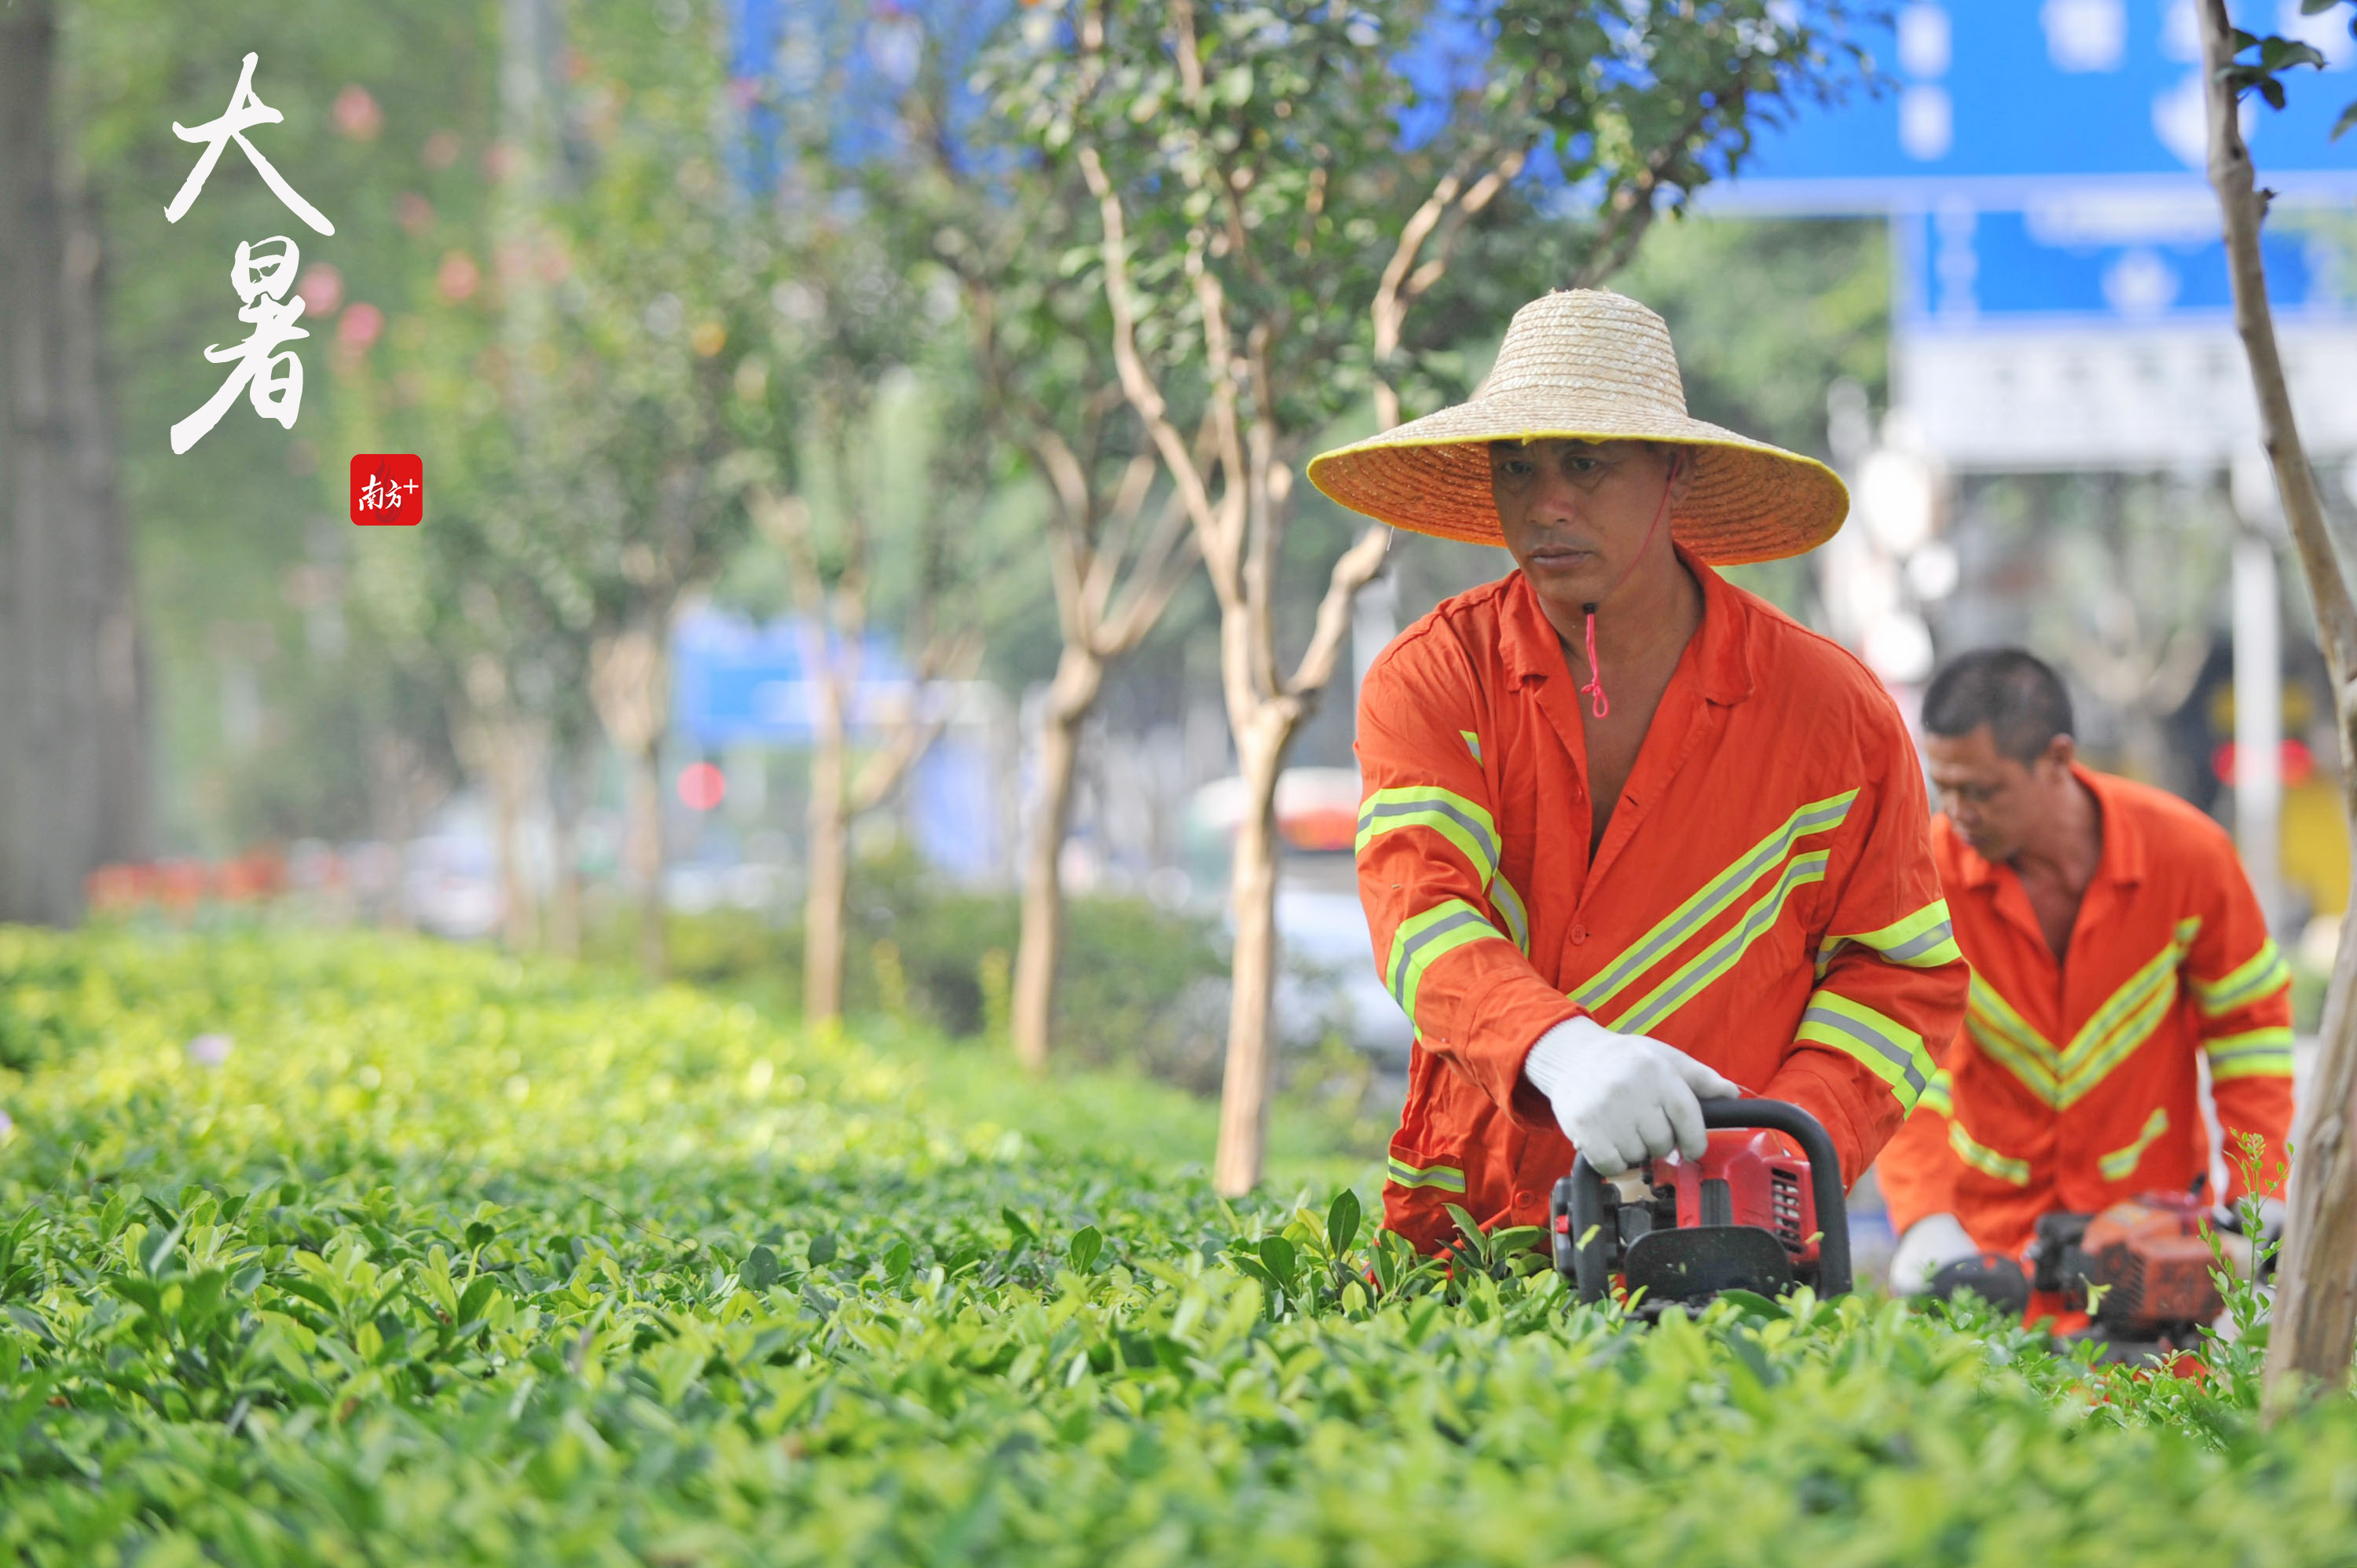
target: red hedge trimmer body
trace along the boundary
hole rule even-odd
[[[1637,1183],[1605,1180],[1582,1155],[1553,1191],[1549,1221],[1556,1268],[1575,1283],[1580,1301],[1599,1302],[1610,1293],[1616,1275],[1648,1319],[1671,1305],[1696,1306],[1729,1289],[1776,1296],[1805,1282],[1824,1296],[1847,1293],[1852,1285],[1846,1205],[1837,1157],[1821,1123],[1796,1105],[1765,1100],[1713,1100],[1701,1102],[1710,1146],[1702,1160],[1691,1163],[1674,1154],[1639,1166]]]

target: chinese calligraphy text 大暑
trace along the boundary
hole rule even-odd
[[[253,329],[242,343],[208,346],[205,359],[235,367],[205,404],[170,428],[173,453],[184,454],[213,428],[242,391],[247,392],[255,413],[291,430],[299,413],[304,383],[300,357],[281,346],[310,335],[294,325],[306,309],[300,295],[289,299],[300,263],[299,246],[283,235],[258,242],[239,242],[231,278],[242,305],[237,316]],[[333,225],[295,189],[244,134],[253,125],[282,123],[285,115],[261,102],[252,84],[259,55],[248,53],[228,108],[217,119],[191,128],[174,122],[173,131],[183,141],[203,144],[206,148],[165,213],[176,224],[196,201],[229,142],[235,142],[274,193],[304,222],[321,234],[333,235]]]

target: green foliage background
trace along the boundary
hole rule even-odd
[[[425,943],[361,937],[0,932],[0,1549],[25,1563],[2348,1563],[2357,1526],[2357,1408],[2335,1400],[2266,1434],[2252,1417],[2247,1359],[2220,1348],[2206,1385],[2094,1373],[1986,1322],[1953,1327],[1863,1295],[1833,1304],[1733,1302],[1649,1332],[1566,1302],[1552,1274],[1510,1255],[1443,1272],[1380,1243],[1331,1173],[1291,1163],[1299,1200],[1225,1207],[1175,1152],[1205,1146],[1194,1101],[1127,1078],[1015,1083],[989,1058],[904,1033],[808,1038],[739,1002]],[[217,1067],[188,1048],[199,1032],[234,1040]]]

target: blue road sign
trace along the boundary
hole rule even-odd
[[[2214,204],[2201,198],[2173,201],[2083,194],[2037,199],[2025,210],[1977,210],[1960,202],[1893,219],[1898,316],[1905,326],[2031,325],[2134,326],[2229,320],[2233,302]],[[2282,319],[2339,318],[2351,314],[2352,279],[2344,252],[2323,236],[2279,220],[2263,234],[2262,248],[2272,304]]]
[[[800,746],[811,741],[813,688],[808,675],[802,628],[784,619],[759,625],[711,610],[683,616],[673,635],[674,727],[703,747],[713,748],[745,742]],[[895,650],[882,638],[871,636],[863,650],[850,717],[856,725],[875,704],[879,691],[904,692],[909,676]]]
[[[1722,211],[1867,212],[1924,208],[1945,197],[1984,207],[2019,207],[2041,193],[2087,185],[2164,190],[2201,186],[2205,178],[2204,116],[2194,0],[1921,0],[1897,7],[1892,29],[1867,40],[1888,85],[1828,110],[1797,111],[1790,125],[1764,130],[1740,180],[1706,192],[1706,204]],[[2245,125],[2263,181],[2287,195],[2357,194],[2357,134],[2331,142],[2330,125],[2357,92],[2357,42],[2348,35],[2346,11],[2303,16],[2298,0],[2238,0],[2232,12],[2245,29],[2305,38],[2328,55],[2330,69],[2290,71],[2288,108],[2277,113],[2255,101],[2245,109]]]

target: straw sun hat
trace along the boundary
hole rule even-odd
[[[1670,522],[1674,538],[1706,563],[1733,564],[1792,556],[1820,545],[1840,527],[1849,507],[1846,488],[1824,465],[1688,416],[1675,352],[1662,317],[1634,300],[1606,290],[1557,290],[1523,306],[1514,316],[1491,372],[1469,401],[1315,457],[1307,475],[1322,492],[1347,508],[1400,528],[1489,545],[1505,544],[1492,496],[1489,442],[1550,438],[1631,439],[1680,444],[1692,449],[1695,474]]]

